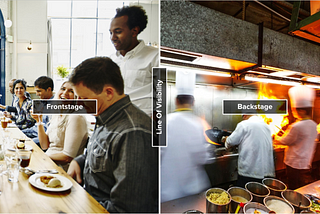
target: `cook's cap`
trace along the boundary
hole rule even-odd
[[[176,71],[176,83],[177,95],[190,95],[194,96],[195,80],[196,75],[194,71],[188,70],[180,70]]]
[[[298,85],[300,86],[295,86],[289,89],[288,93],[290,98],[290,102],[292,107],[297,108],[313,107],[313,105],[316,94],[314,89],[304,85]]]

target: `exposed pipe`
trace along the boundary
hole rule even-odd
[[[272,9],[262,3],[257,0],[255,0],[253,1],[259,4],[269,10],[273,13],[277,15],[285,20],[289,22],[292,21],[290,19],[284,16]]]

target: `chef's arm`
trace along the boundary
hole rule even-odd
[[[275,135],[274,138],[273,143],[276,145],[289,145],[293,142],[295,142],[297,138],[297,134],[298,132],[294,127],[290,126],[288,128],[282,136]]]
[[[240,144],[244,135],[244,128],[242,124],[240,123],[239,123],[236,128],[229,137],[227,137],[225,141],[225,145],[226,149],[230,148],[231,147],[236,146]]]

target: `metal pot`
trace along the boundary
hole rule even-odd
[[[182,213],[185,214],[202,214],[204,213],[198,210],[189,210]]]
[[[231,196],[231,203],[229,205],[229,213],[235,213],[235,212],[237,208],[239,204],[240,206],[240,202],[233,200],[234,196],[240,196],[246,199],[248,201],[243,204],[245,204],[251,202],[253,197],[252,196],[250,192],[243,188],[239,187],[232,187],[227,190],[227,191]],[[240,207],[239,213],[243,213],[243,209],[244,208]]]
[[[287,188],[287,187],[284,183],[279,180],[271,178],[266,178],[262,180],[262,183],[267,186],[270,191],[270,195],[272,195],[276,196],[281,197],[281,192],[285,191]]]
[[[263,211],[267,213],[271,212],[270,211],[267,207],[262,204],[255,202],[249,202],[251,203],[247,203],[244,207],[244,209],[243,209],[245,214],[249,214],[250,212],[250,214],[254,212],[254,210],[261,211],[259,212]]]
[[[287,201],[282,198],[275,196],[268,196],[264,198],[264,205],[269,209],[276,212],[277,213],[289,213],[287,212],[283,212],[285,211],[285,207],[283,207],[287,205],[288,210],[290,207],[291,212],[290,213],[294,214],[295,210],[293,206]],[[272,209],[272,204],[271,204],[273,200],[277,200],[282,204],[282,208],[281,212],[280,210],[276,210]]]
[[[253,197],[252,201],[254,202],[263,203],[263,199],[270,194],[270,192],[268,188],[264,185],[260,183],[256,182],[248,182],[245,186],[246,189],[251,193]]]
[[[294,208],[296,213],[300,213],[302,210],[306,210],[310,208],[312,204],[312,203],[309,198],[308,198],[302,194],[298,192],[291,190],[286,190],[281,193],[283,199],[287,200]]]
[[[231,201],[231,197],[229,193],[223,189],[219,188],[212,188],[208,190],[207,189],[205,196],[206,194],[206,213],[228,213],[228,210],[229,204]],[[211,202],[208,198],[211,193],[217,193],[221,194],[222,192],[226,192],[229,198],[228,202],[224,204],[218,204]]]
[[[231,135],[231,133],[226,131],[221,130],[216,127],[213,128],[205,131],[206,134],[209,139],[217,144],[221,145],[219,146],[224,146],[224,143],[221,142],[221,140],[223,136],[227,136]]]

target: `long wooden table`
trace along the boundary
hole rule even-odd
[[[33,141],[26,141],[26,144],[32,146],[33,150],[29,167],[34,170],[49,169],[58,169],[59,175],[64,176],[70,180],[73,185],[71,189],[63,192],[51,192],[38,189],[34,187],[29,183],[27,175],[22,172],[19,172],[19,181],[15,183],[9,182],[7,176],[3,175],[0,181],[0,188],[2,192],[0,196],[0,212],[3,213],[108,213],[108,211],[102,206],[62,169],[53,162]],[[19,138],[25,135],[17,128],[6,128],[12,138]],[[4,140],[0,136],[0,140]]]

